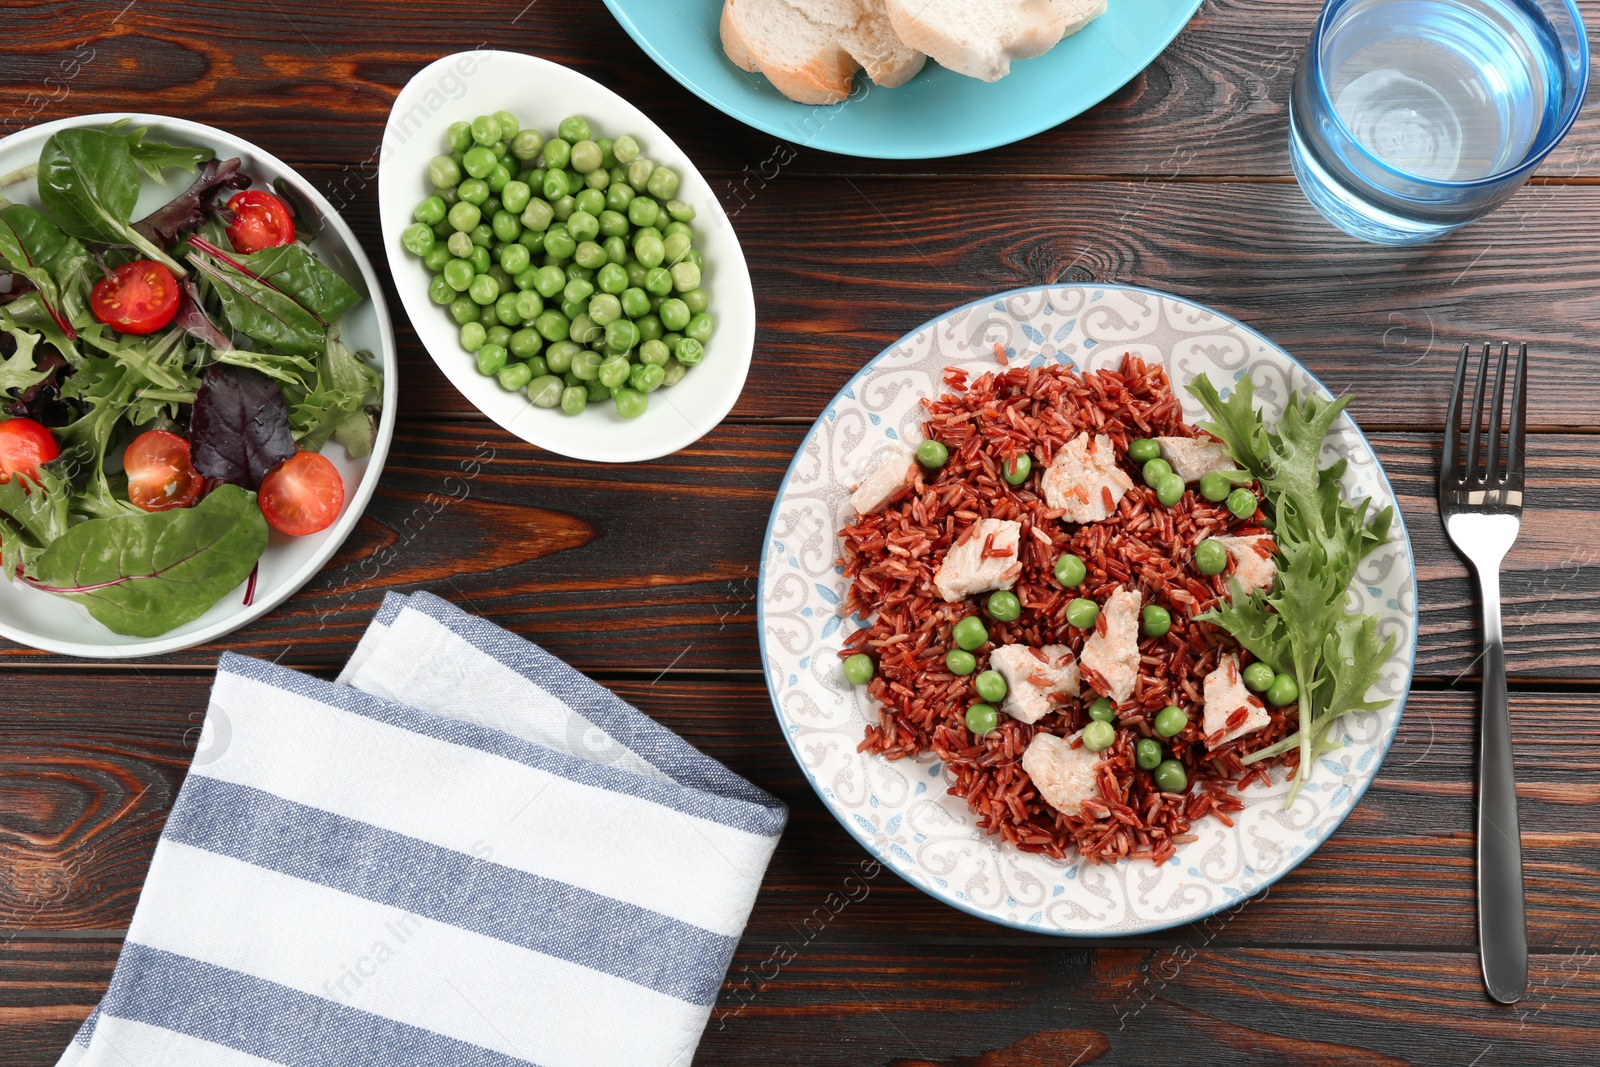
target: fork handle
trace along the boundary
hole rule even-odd
[[[1527,949],[1521,849],[1501,624],[1498,569],[1481,568],[1479,575],[1484,611],[1484,639],[1477,833],[1478,923],[1482,969],[1488,993],[1498,1002],[1509,1004],[1522,999],[1527,981]]]

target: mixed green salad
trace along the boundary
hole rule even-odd
[[[340,338],[340,319],[366,297],[310,250],[317,221],[282,183],[259,190],[238,159],[217,160],[211,149],[153,141],[145,131],[122,124],[58,131],[44,143],[38,164],[0,179],[0,565],[7,577],[79,602],[103,625],[120,634],[152,638],[193,620],[242,583],[252,579],[273,528],[295,537],[319,532],[337,519],[346,497],[339,471],[319,450],[335,439],[356,459],[372,452],[383,384],[367,353],[352,352]],[[190,186],[144,218],[133,218],[145,179],[164,185],[173,169],[195,174]],[[35,181],[41,210],[5,197],[28,181]]]
[[[1201,427],[1222,439],[1232,459],[1258,481],[1266,494],[1261,508],[1271,520],[1278,553],[1277,578],[1270,591],[1244,592],[1234,580],[1230,598],[1202,617],[1228,631],[1261,662],[1299,682],[1299,729],[1276,744],[1252,752],[1242,760],[1248,765],[1299,747],[1299,768],[1287,800],[1291,804],[1310,774],[1316,757],[1333,748],[1332,731],[1345,713],[1378,711],[1390,702],[1365,699],[1395,647],[1395,637],[1379,642],[1376,615],[1350,611],[1347,592],[1360,562],[1376,547],[1387,542],[1393,506],[1368,516],[1369,500],[1348,503],[1339,485],[1347,466],[1345,459],[1319,469],[1319,455],[1326,435],[1351,398],[1328,401],[1292,393],[1284,416],[1269,430],[1254,404],[1252,379],[1245,375],[1225,402],[1208,379],[1198,375],[1188,388],[1211,416]]]

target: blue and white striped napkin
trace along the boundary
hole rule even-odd
[[[108,992],[59,1062],[62,1067],[510,1067],[649,1067],[690,1063],[786,817],[783,805],[540,648],[429,595],[389,596],[337,685],[232,653],[221,661],[195,763],[168,819]]]

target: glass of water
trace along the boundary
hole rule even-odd
[[[1290,147],[1294,173],[1309,202],[1328,220],[1347,233],[1372,242],[1400,245],[1429,241],[1480,218],[1516,191],[1572,126],[1586,93],[1590,53],[1581,17],[1572,0],[1327,0],[1296,74],[1291,98]]]

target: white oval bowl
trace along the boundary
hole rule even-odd
[[[649,460],[673,453],[705,435],[726,416],[743,388],[754,349],[755,309],[750,277],[737,237],[714,192],[686,154],[645,114],[617,94],[578,72],[536,57],[488,49],[445,56],[417,73],[396,98],[385,131],[378,176],[383,241],[396,289],[422,343],[447,378],[478,409],[511,434],[544,449],[577,459],[614,463]],[[601,136],[633,135],[641,144],[641,155],[675,170],[681,177],[678,198],[695,207],[694,242],[706,260],[704,284],[717,325],[703,360],[675,386],[651,393],[646,414],[628,421],[618,417],[611,402],[595,404],[576,417],[532,405],[523,392],[506,393],[494,378],[478,373],[473,357],[460,346],[456,324],[428,296],[430,274],[420,259],[403,249],[400,238],[417,204],[433,191],[426,174],[430,159],[444,151],[444,135],[450,123],[507,109],[525,125],[551,136],[563,117],[582,114]]]
[[[396,354],[390,318],[374,268],[353,234],[326,199],[288,165],[245,140],[213,127],[182,119],[134,113],[103,113],[48,122],[0,140],[0,176],[36,163],[46,139],[60,130],[84,126],[101,127],[124,118],[134,127],[148,127],[152,138],[212,148],[221,160],[237,156],[259,189],[280,178],[321,216],[319,237],[310,245],[325,262],[365,290],[367,299],[342,317],[342,336],[352,349],[375,352],[384,378],[383,404],[372,455],[352,460],[338,444],[325,445],[324,453],[339,470],[348,493],[344,510],[333,526],[317,534],[295,538],[273,531],[260,563],[254,598],[247,607],[244,603],[245,584],[226,595],[199,618],[153,639],[113,634],[72,601],[13,582],[0,583],[0,634],[14,641],[59,654],[102,659],[134,658],[178,651],[216,639],[264,615],[300,589],[333,556],[356,525],[379,480],[392,437],[396,408]],[[145,176],[134,218],[141,217],[186,189],[192,177],[181,170],[167,170],[165,188]],[[36,184],[32,179],[0,190],[10,200],[39,207]]]

